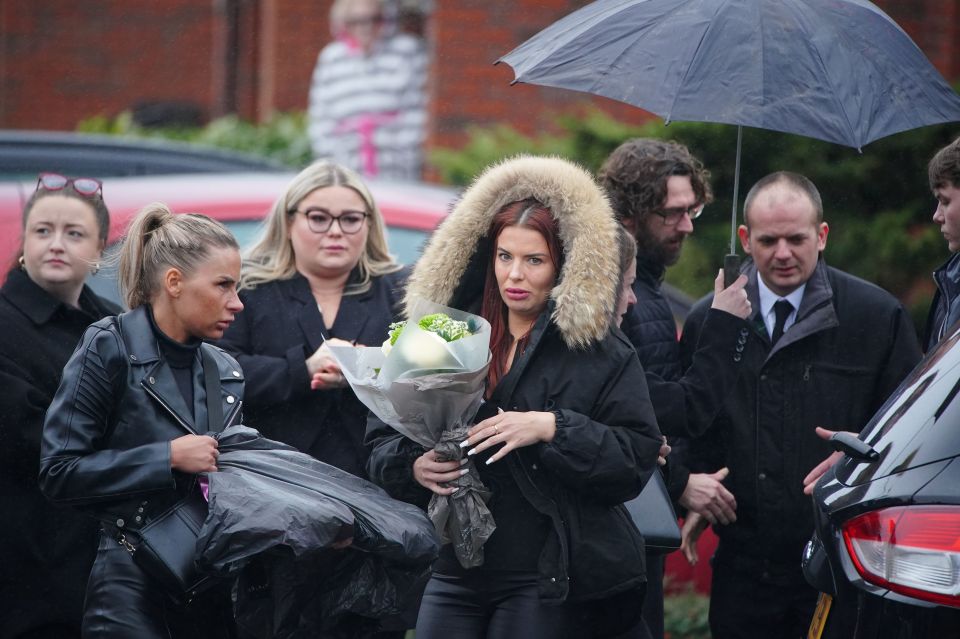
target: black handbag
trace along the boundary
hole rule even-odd
[[[167,593],[176,600],[186,602],[216,583],[214,576],[201,572],[195,563],[196,541],[208,511],[208,506],[198,486],[194,483],[187,497],[177,502],[150,522],[139,531],[139,540],[133,552],[133,558],[137,565],[162,585]]]
[[[217,583],[216,577],[202,572],[195,561],[197,539],[208,512],[208,504],[195,480],[186,496],[146,524],[138,533],[139,540],[135,547],[125,544],[131,551],[136,564],[163,586],[167,593],[176,601],[186,602]],[[218,368],[212,356],[201,347],[207,401],[208,427],[210,432],[218,432],[223,429],[223,416]]]
[[[624,504],[631,518],[644,539],[646,551],[655,553],[666,554],[679,549],[681,542],[681,533],[675,512],[661,473],[657,468],[653,473],[639,496]]]

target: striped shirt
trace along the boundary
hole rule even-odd
[[[309,123],[308,132],[315,158],[328,158],[366,176],[412,180],[420,178],[426,114],[427,55],[422,41],[406,34],[399,34],[380,41],[369,55],[339,40],[328,45],[320,52],[313,75],[309,97]]]

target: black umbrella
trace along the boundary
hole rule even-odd
[[[746,126],[797,134],[857,148],[881,137],[922,126],[960,120],[960,99],[909,37],[889,16],[867,0],[597,0],[551,25],[500,59],[515,69],[515,81],[583,91],[632,104],[670,121],[699,121],[738,125],[730,253],[735,255],[735,233],[742,131],[739,127]]]

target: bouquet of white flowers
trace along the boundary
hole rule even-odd
[[[465,438],[481,403],[490,359],[489,344],[491,327],[482,317],[419,299],[408,309],[409,321],[391,324],[388,337],[381,347],[330,346],[331,353],[337,358],[344,376],[359,399],[381,420],[405,436],[427,448],[436,448],[439,460],[458,459],[463,453],[457,444]],[[427,511],[444,541],[453,541],[458,561],[467,568],[483,564],[482,546],[496,526],[484,502],[489,495],[478,476],[471,460],[468,465],[469,472],[456,482],[459,490],[448,497],[434,494]]]

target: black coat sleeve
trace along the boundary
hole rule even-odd
[[[874,410],[879,408],[920,360],[922,356],[920,344],[912,321],[902,305],[897,304],[896,309],[891,315],[888,335],[890,336],[888,353],[885,364],[881,367],[881,374],[874,392],[875,401]]]
[[[79,505],[123,498],[147,491],[173,489],[175,484],[170,457],[170,441],[159,441],[124,449],[101,449],[102,443],[109,438],[114,404],[122,398],[127,366],[116,334],[91,325],[65,368],[61,383],[46,415],[41,446],[40,487],[44,494],[54,502]]]
[[[721,436],[726,415],[722,410],[724,398],[732,391],[738,374],[730,374],[726,379],[716,381],[717,385],[726,387],[724,393],[712,400],[716,402],[712,417],[698,429],[697,437],[690,438],[684,461],[688,472],[713,472],[723,467],[725,456],[724,442]],[[710,359],[701,357],[709,350],[700,345],[710,344],[716,324],[711,325],[710,320],[715,319],[725,320],[734,316],[708,308],[713,298],[709,296],[696,303],[685,321],[680,342],[681,367],[689,373],[694,367],[694,360],[699,356],[698,366],[702,368]],[[712,382],[707,376],[700,381],[709,387]],[[753,341],[754,337],[748,336],[746,340],[748,345]],[[734,353],[727,353],[727,357],[732,357]],[[731,367],[734,371],[738,371],[738,367]]]
[[[539,456],[546,470],[550,471],[569,489],[590,495],[600,502],[615,505],[632,499],[638,495],[657,465],[657,459],[662,440],[645,382],[643,370],[633,350],[624,340],[624,357],[609,363],[602,394],[597,397],[589,414],[559,407],[555,437],[551,442],[539,445]]]
[[[329,391],[311,391],[310,386],[311,377],[306,366],[306,360],[310,354],[304,344],[299,342],[288,346],[284,353],[265,354],[255,352],[253,332],[262,314],[279,312],[284,301],[265,294],[257,296],[240,294],[245,307],[217,344],[233,356],[241,366],[246,377],[245,400],[251,406],[267,406],[304,398],[318,392],[324,393]],[[287,330],[278,322],[264,318],[260,325],[270,326],[275,330]]]
[[[746,321],[723,311],[709,309],[706,313],[695,343],[686,342],[687,352],[682,358],[683,375],[677,381],[668,381],[651,372],[646,373],[647,385],[661,431],[668,436],[696,437],[706,431],[722,409],[724,399],[734,389],[739,374],[744,351],[751,346],[752,341]]]
[[[433,493],[421,485],[413,478],[413,463],[427,451],[422,446],[397,432],[370,412],[368,417],[365,443],[371,450],[367,463],[367,470],[370,480],[384,489],[392,497],[421,507],[425,509]]]
[[[18,483],[29,482],[35,489],[43,419],[51,400],[49,390],[44,390],[19,363],[0,354],[0,387],[3,391],[0,395],[0,463],[7,478],[15,478]]]

